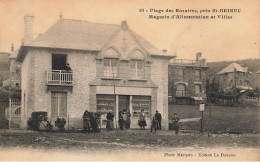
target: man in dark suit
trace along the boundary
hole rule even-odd
[[[157,119],[157,129],[160,130],[161,130],[161,123],[162,117],[160,113],[159,114],[158,110],[156,110],[156,114],[155,115]]]

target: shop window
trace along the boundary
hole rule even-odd
[[[143,108],[145,113],[146,113],[146,117],[149,118],[150,116],[151,99],[151,97],[149,96],[132,96],[132,105],[133,111],[132,109],[133,115],[133,117],[137,118],[139,117],[139,113],[140,113]]]
[[[115,95],[96,95],[97,108],[97,112],[100,112],[102,116],[103,114],[104,116],[111,110],[113,113],[114,115],[115,109]]]
[[[201,79],[201,69],[195,69],[195,76],[197,79]]]
[[[56,116],[62,117],[66,117],[67,115],[67,93],[57,92],[52,92],[51,95],[51,110],[52,114],[50,114],[54,117],[58,117]]]
[[[104,59],[104,69],[103,73],[104,71],[104,76],[107,77],[117,77],[118,75],[118,59]]]
[[[144,79],[144,61],[142,60],[131,60],[130,64],[131,72],[131,78]]]
[[[196,94],[201,93],[201,85],[199,84],[195,84],[195,92]]]

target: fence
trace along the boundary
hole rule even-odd
[[[10,99],[9,102],[9,109],[8,116],[7,116],[9,120],[9,129],[18,129],[20,128],[21,118],[21,104],[19,99]]]

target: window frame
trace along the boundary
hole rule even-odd
[[[145,61],[143,60],[135,59],[131,59],[130,62],[131,78],[134,79],[144,79],[145,77]],[[141,67],[143,68],[139,69],[138,68],[138,62],[139,62],[141,63]],[[132,63],[134,63],[134,68],[131,67]],[[141,75],[142,76],[139,76],[139,72]]]
[[[68,98],[67,93],[65,92],[51,92],[51,117],[67,117],[68,113]],[[64,94],[66,94],[65,96],[66,98],[66,114],[62,114],[61,112],[60,99],[63,97],[65,97],[61,95]],[[53,98],[56,97],[57,97],[57,114],[54,114],[53,111],[54,107],[53,106]]]
[[[202,70],[200,69],[195,69],[195,78],[197,79],[201,79],[202,74]],[[199,77],[196,72],[196,71],[199,71]]]
[[[119,75],[119,59],[117,58],[104,58],[103,67],[103,76],[109,78],[117,78]],[[116,60],[116,65],[115,67],[117,68],[113,69],[112,62],[114,60],[115,60]],[[109,61],[109,66],[105,66],[105,61]],[[116,73],[113,72],[116,70]],[[107,67],[109,68],[106,68]]]
[[[177,77],[182,78],[184,78],[184,68],[177,68]],[[182,74],[180,75],[179,71],[182,70]]]

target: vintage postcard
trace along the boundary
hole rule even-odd
[[[7,161],[143,161],[260,161],[260,113],[260,61],[259,44],[260,14],[259,9],[260,1],[232,0],[160,0],[43,0],[0,0],[0,161]]]

